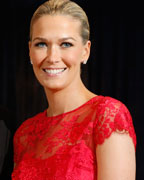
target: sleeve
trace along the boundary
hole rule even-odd
[[[119,101],[115,99],[109,97],[105,97],[105,98],[101,104],[99,105],[97,113],[97,120],[94,126],[94,140],[96,145],[101,144],[105,141],[105,139],[109,138],[113,132],[122,133],[120,134],[127,133],[132,139],[135,147],[136,149],[136,136],[135,132],[131,115],[129,111],[125,105]]]

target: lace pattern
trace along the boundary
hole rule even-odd
[[[112,99],[110,97],[106,97],[108,98],[102,102],[99,106],[97,110],[99,117],[97,121],[96,120],[95,134],[94,136],[96,144],[102,144],[106,138],[107,138],[113,133],[111,132],[124,133],[129,133],[130,136],[133,140],[133,142],[136,148],[136,137],[134,129],[131,115],[126,106],[119,101],[118,101],[114,99],[110,100]]]
[[[25,121],[18,129],[14,137],[14,160],[16,164],[15,168],[12,174],[12,180],[74,180],[82,180],[86,178],[88,180],[96,180],[97,169],[97,165],[95,151],[97,145],[104,143],[105,139],[110,137],[113,132],[121,133],[125,133],[129,134],[133,141],[135,148],[136,146],[136,137],[131,116],[127,108],[119,101],[109,97],[97,96],[87,102],[83,105],[73,111],[60,115],[53,117],[47,117],[45,111]]]

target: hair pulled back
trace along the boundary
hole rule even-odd
[[[37,20],[41,17],[45,15],[67,15],[72,17],[80,21],[81,25],[80,34],[82,38],[84,45],[89,39],[90,33],[90,29],[88,19],[86,14],[82,8],[77,4],[76,3],[69,0],[50,0],[45,2],[37,8],[33,15],[31,19],[30,26],[30,41],[32,37],[33,25],[36,21]]]

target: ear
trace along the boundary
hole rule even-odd
[[[91,42],[89,39],[84,46],[84,50],[82,56],[82,62],[87,61],[90,55]]]

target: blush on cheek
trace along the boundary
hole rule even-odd
[[[64,57],[65,61],[66,59],[65,63],[69,66],[77,65],[79,63],[77,62],[81,60],[80,59],[78,55],[74,52],[74,53],[67,55],[69,56]]]
[[[36,65],[38,65],[42,63],[45,59],[46,57],[45,53],[34,53],[32,56],[33,63]]]

